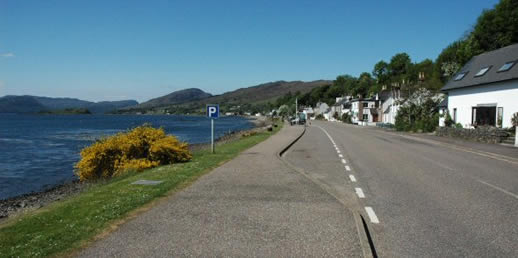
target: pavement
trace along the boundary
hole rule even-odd
[[[340,199],[356,198],[357,206],[352,199],[348,201],[353,212],[358,211],[366,220],[373,245],[379,257],[518,257],[518,170],[518,149],[495,145],[489,145],[461,142],[445,138],[437,139],[431,136],[400,134],[376,129],[329,122],[313,121],[304,134],[285,154],[285,159],[302,171],[329,193]]]
[[[365,254],[361,244],[361,230],[357,225],[353,212],[341,198],[351,200],[350,189],[345,188],[338,190],[339,195],[330,192],[280,158],[278,153],[296,139],[304,131],[302,126],[285,126],[280,132],[197,180],[194,184],[184,190],[173,195],[150,210],[122,225],[112,233],[81,251],[79,257],[134,257],[219,256],[300,257],[315,256],[359,257]],[[340,168],[329,165],[330,170]],[[333,176],[339,176],[336,172]]]

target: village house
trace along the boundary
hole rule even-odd
[[[447,104],[449,113],[455,123],[460,123],[463,127],[468,128],[483,125],[487,125],[507,128],[511,126],[511,118],[514,113],[518,112],[518,68],[516,64],[518,61],[518,44],[514,44],[509,46],[475,56],[456,74],[452,78],[442,89],[448,96]]]
[[[399,88],[395,88],[391,90],[385,90],[387,89],[382,90],[379,94],[380,101],[381,103],[380,108],[380,112],[382,115],[381,122],[387,124],[395,124],[395,119],[402,102],[401,91]]]
[[[350,115],[351,113],[351,119],[354,124],[365,125],[375,125],[376,122],[378,122],[379,115],[378,108],[378,100],[375,98],[369,98],[365,99],[353,99],[350,101],[351,107]]]

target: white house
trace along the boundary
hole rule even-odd
[[[384,123],[395,124],[395,119],[402,102],[401,92],[400,89],[394,89],[390,90],[385,90],[380,93],[381,109],[382,117],[381,121]]]
[[[511,127],[511,118],[514,113],[518,112],[518,68],[516,64],[518,61],[518,44],[514,44],[503,48],[481,54],[472,58],[441,90],[448,94],[448,111],[455,123],[460,123],[466,128],[481,125],[488,125],[500,127]]]
[[[353,123],[357,123],[363,125],[371,125],[378,121],[378,113],[377,100],[374,98],[370,98],[368,99],[353,99],[350,101],[351,105],[351,119]]]

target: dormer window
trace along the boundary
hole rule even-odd
[[[505,72],[509,70],[513,67],[516,62],[517,61],[510,61],[512,62],[508,62],[501,66],[498,70],[498,72]]]
[[[463,79],[468,72],[464,72],[459,74],[454,78],[454,81],[458,81]]]
[[[488,71],[490,70],[491,66],[487,66],[489,67],[485,67],[480,70],[479,71],[475,76],[475,77],[479,77],[485,75],[487,72]]]

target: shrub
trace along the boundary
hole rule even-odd
[[[418,104],[414,103],[408,103],[400,107],[396,116],[395,126],[396,130],[401,131],[428,132],[431,132],[435,130],[438,125],[439,118],[439,114],[437,110],[438,101],[430,98]]]
[[[463,129],[463,128],[462,124],[458,123],[456,123],[455,126],[455,128],[459,129]]]
[[[323,114],[319,114],[314,118],[317,120],[325,120],[325,118]]]
[[[117,134],[107,138],[102,139],[91,145],[85,148],[81,152],[81,160],[75,165],[76,173],[81,181],[103,178],[109,178],[120,175],[129,170],[135,170],[140,171],[145,169],[163,165],[189,161],[192,157],[187,144],[179,141],[173,135],[166,135],[163,129],[157,129],[148,125],[144,125],[127,132]]]
[[[348,113],[344,113],[343,115],[342,113],[341,121],[345,123],[351,124],[352,122],[351,117]]]
[[[449,111],[446,111],[446,115],[445,120],[444,122],[446,127],[452,127],[454,124],[454,122],[450,114],[449,115]]]

